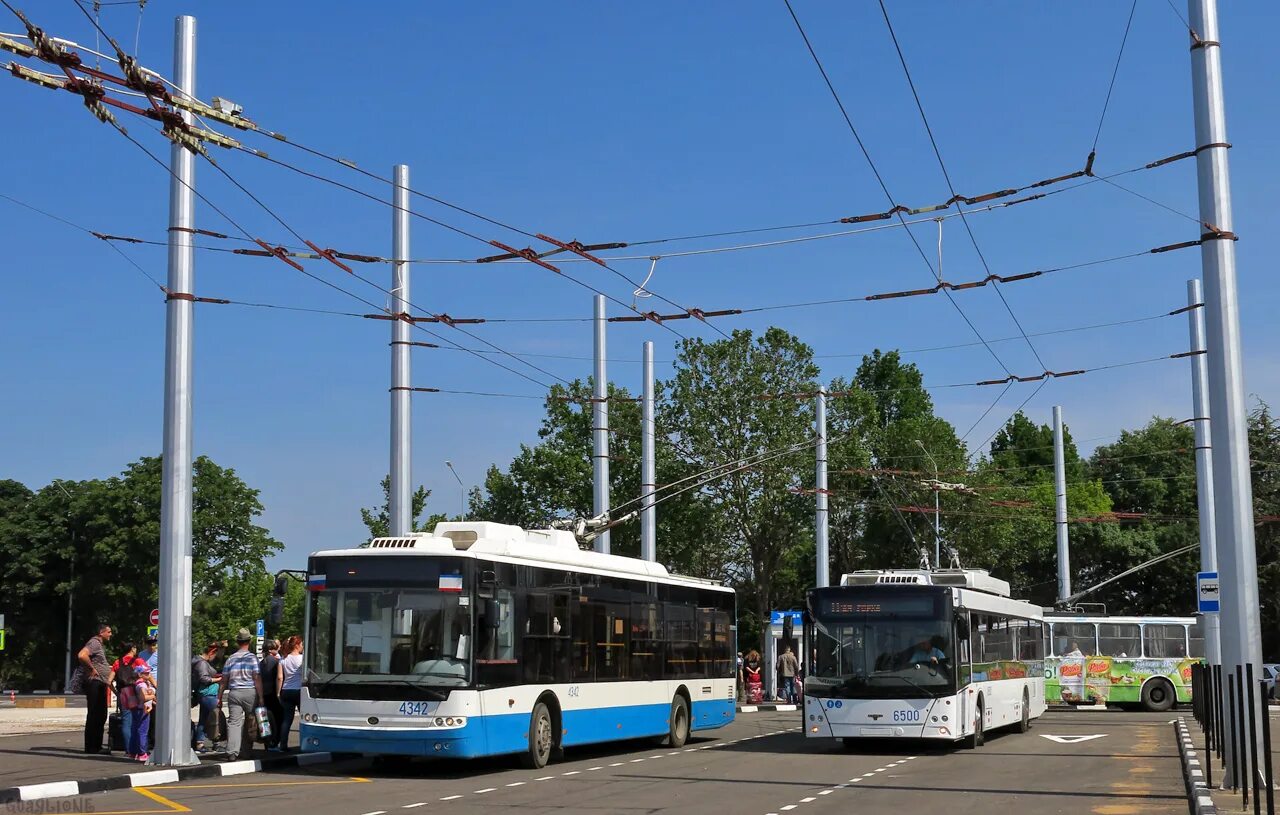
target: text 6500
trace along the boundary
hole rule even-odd
[[[921,710],[907,709],[909,710],[897,710],[893,712],[893,721],[898,722],[916,722],[921,720]]]

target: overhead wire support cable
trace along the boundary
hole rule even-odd
[[[908,236],[933,276],[937,277],[932,264],[920,243],[907,225],[901,209],[894,198],[858,132],[841,98],[835,88],[789,0],[783,0],[790,15],[843,118],[847,126],[890,205],[891,210],[902,224]],[[982,342],[987,351],[1005,372],[1012,375],[1011,371],[986,340],[966,313],[959,306],[949,292],[945,292],[947,299],[974,333]]]
[[[1096,153],[1098,144],[1116,82],[1137,6],[1139,0],[1133,0],[1128,16],[1108,87],[1099,119],[1091,149],[1091,155]]]
[[[918,111],[948,189],[954,198],[957,194],[926,113],[887,10],[884,0],[879,0],[879,6],[881,11]],[[993,288],[1041,367],[1047,367],[1025,329],[1000,289],[996,284]],[[993,274],[973,232],[961,203],[957,200],[956,207],[971,243],[984,269],[990,278]],[[1086,165],[1086,174],[1091,174],[1092,155]]]

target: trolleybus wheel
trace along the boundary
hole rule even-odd
[[[677,694],[672,702],[670,714],[670,722],[669,743],[672,748],[684,747],[689,737],[690,727],[689,708],[688,703],[684,696]]]
[[[1173,688],[1164,679],[1153,679],[1143,687],[1141,700],[1144,707],[1149,711],[1160,712],[1166,711],[1172,708],[1176,700]]]
[[[1022,708],[1021,719],[1018,726],[1018,732],[1023,733],[1027,732],[1030,728],[1029,701],[1029,694],[1028,690],[1024,688],[1022,703]]]
[[[530,721],[527,750],[521,754],[521,762],[527,769],[540,769],[546,766],[551,757],[554,744],[552,721],[549,711],[543,702],[539,702],[534,705]]]
[[[965,749],[975,749],[982,746],[985,742],[984,725],[984,709],[982,700],[980,699],[977,706],[973,733],[964,739],[964,745]]]

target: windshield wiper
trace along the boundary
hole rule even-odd
[[[438,689],[434,686],[424,684],[407,679],[396,678],[388,681],[400,683],[425,693],[434,697],[434,701],[444,701],[448,699],[449,694]]]
[[[331,677],[323,682],[316,690],[316,695],[322,694],[335,680],[344,675],[345,672],[340,671],[336,673]],[[311,683],[309,679],[307,683],[309,687]],[[313,671],[311,675],[316,675]]]

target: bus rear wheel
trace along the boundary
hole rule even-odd
[[[1162,679],[1155,679],[1148,682],[1142,690],[1142,704],[1147,710],[1155,712],[1163,712],[1172,708],[1176,700],[1173,688],[1168,682]]]
[[[540,769],[546,766],[550,759],[554,744],[552,720],[549,710],[543,702],[537,702],[534,707],[531,715],[528,738],[528,746],[525,752],[521,754],[521,764],[528,769]]]
[[[1030,728],[1029,699],[1029,692],[1025,687],[1022,700],[1021,718],[1018,727],[1018,732],[1023,733],[1027,732]]]
[[[690,714],[687,700],[681,695],[676,695],[672,702],[669,721],[670,725],[669,738],[670,747],[677,748],[683,747],[687,743],[690,732]]]

